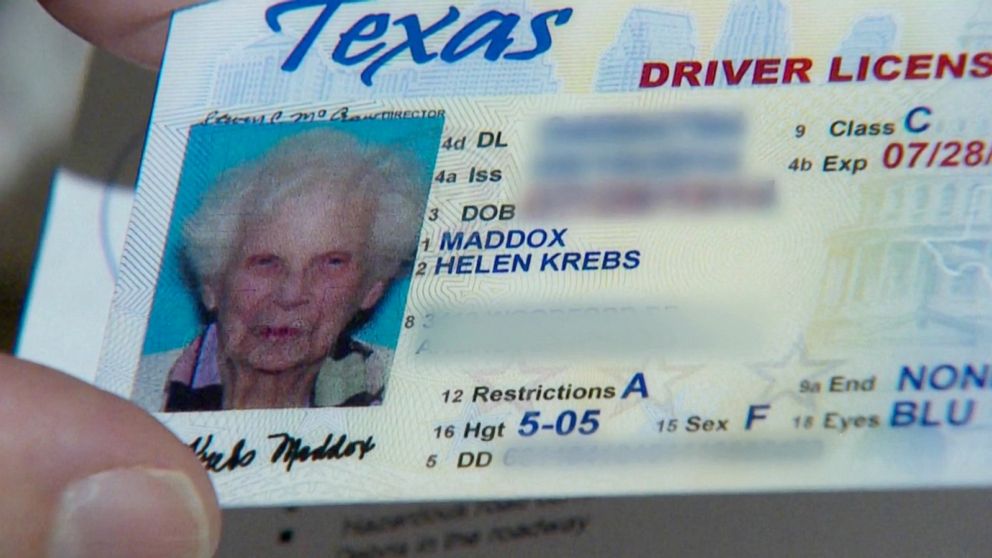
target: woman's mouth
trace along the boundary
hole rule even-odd
[[[304,332],[303,328],[292,326],[272,326],[264,325],[262,326],[256,326],[252,328],[252,333],[256,336],[269,341],[282,341],[296,338],[302,335]]]

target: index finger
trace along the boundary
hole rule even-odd
[[[167,34],[170,14],[177,9],[204,2],[201,0],[66,0],[39,0],[42,6],[61,23],[85,39],[128,60],[153,68],[160,65]]]

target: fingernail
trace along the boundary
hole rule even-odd
[[[125,556],[193,558],[209,557],[212,551],[206,510],[191,480],[180,472],[143,468],[104,471],[74,482],[63,492],[54,517],[50,554],[53,558],[77,558]]]

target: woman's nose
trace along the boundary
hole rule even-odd
[[[280,282],[276,294],[276,302],[282,307],[288,309],[309,303],[309,291],[307,283],[306,274],[301,271],[290,271],[285,273]]]

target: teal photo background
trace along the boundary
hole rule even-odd
[[[309,130],[327,128],[350,134],[360,142],[403,152],[417,163],[417,181],[422,184],[425,201],[429,193],[432,175],[443,128],[443,118],[370,120],[280,124],[196,125],[191,128],[174,206],[169,225],[165,250],[154,297],[143,349],[145,355],[187,346],[204,328],[198,294],[184,270],[182,254],[182,228],[187,218],[197,210],[206,191],[213,186],[224,171],[259,158],[283,139]],[[354,336],[364,341],[394,349],[399,335],[409,285],[410,271],[405,269],[393,282],[371,318]]]

